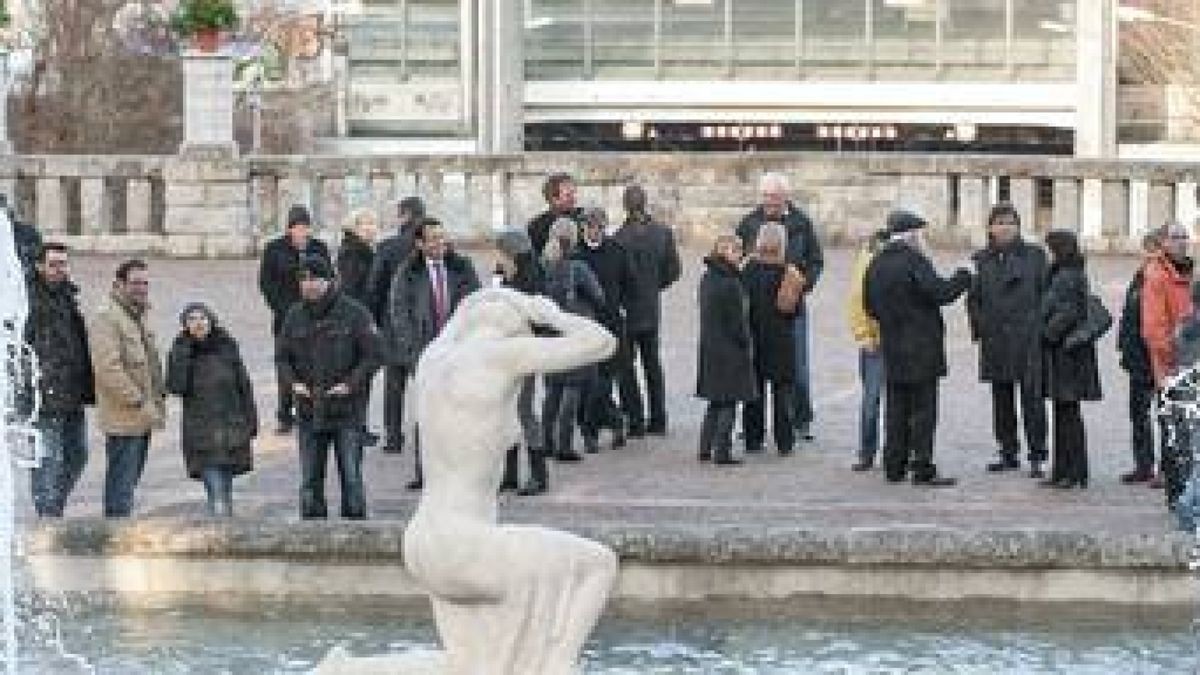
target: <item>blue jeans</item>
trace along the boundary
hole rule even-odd
[[[103,500],[105,517],[114,518],[123,518],[131,515],[134,501],[134,492],[139,482],[145,466],[150,438],[149,434],[141,436],[107,436],[106,441],[107,462]]]
[[[37,514],[41,517],[62,517],[66,501],[81,476],[87,461],[87,439],[84,410],[74,412],[42,415],[36,426],[41,432],[45,454],[39,466],[32,471],[31,482],[32,497]]]
[[[885,375],[884,370],[884,361],[882,353],[878,348],[873,351],[859,348],[859,374],[862,390],[860,406],[860,440],[859,457],[860,461],[869,463],[873,462],[879,448],[879,430],[880,408]]]
[[[814,420],[814,413],[811,395],[809,361],[809,325],[807,309],[803,307],[794,320],[794,333],[796,365],[796,377],[794,385],[794,422],[797,429],[807,431]]]
[[[365,488],[361,469],[362,457],[362,431],[360,427],[325,430],[314,430],[309,420],[300,419],[298,426],[298,439],[301,469],[300,502],[301,518],[327,518],[327,508],[325,496],[325,480],[329,449],[332,444],[339,476],[341,499],[341,517],[349,519],[366,519]]]
[[[206,491],[208,516],[232,517],[232,483],[233,475],[232,468],[228,466],[205,466],[202,471],[202,480]]]

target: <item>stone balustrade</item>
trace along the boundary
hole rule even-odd
[[[686,238],[701,241],[729,226],[756,201],[756,179],[767,170],[790,175],[797,200],[811,212],[825,238],[835,240],[881,224],[887,211],[896,206],[911,206],[930,219],[932,239],[942,245],[957,246],[981,242],[988,205],[1003,197],[1015,203],[1029,231],[1041,232],[1053,226],[1078,230],[1093,251],[1134,250],[1143,232],[1171,218],[1191,224],[1200,214],[1197,198],[1200,164],[1081,160],[1032,156],[771,154],[528,154],[515,156],[386,157],[256,156],[239,158],[115,156],[13,156],[0,158],[0,190],[13,196],[21,213],[50,236],[87,251],[216,257],[250,255],[279,230],[288,207],[297,202],[311,207],[321,236],[333,239],[355,208],[374,207],[387,228],[395,219],[395,202],[406,195],[419,194],[459,239],[480,239],[496,229],[522,223],[544,207],[540,186],[548,173],[564,170],[577,178],[581,204],[601,205],[617,217],[623,185],[635,180],[647,186],[654,208]]]

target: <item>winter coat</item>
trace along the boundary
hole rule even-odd
[[[1147,387],[1152,386],[1154,382],[1148,347],[1141,333],[1141,311],[1144,274],[1140,269],[1131,280],[1126,289],[1124,302],[1118,324],[1117,346],[1120,356],[1120,365],[1129,375],[1131,379]]]
[[[1142,333],[1149,351],[1154,379],[1158,386],[1174,367],[1173,340],[1179,325],[1193,310],[1191,292],[1192,261],[1188,259],[1180,263],[1175,263],[1163,252],[1149,261],[1144,268],[1144,280],[1141,311]]]
[[[631,333],[641,333],[659,330],[661,323],[661,294],[681,277],[682,269],[679,254],[674,235],[670,228],[647,217],[630,217],[614,235],[614,239],[624,248],[629,260],[633,281],[625,300],[627,330]]]
[[[879,323],[867,312],[865,301],[865,285],[866,273],[875,253],[869,245],[865,245],[857,253],[851,275],[851,286],[847,301],[847,313],[852,335],[861,348],[876,349],[880,346]]]
[[[35,277],[31,283],[29,297],[30,311],[25,327],[24,339],[32,348],[37,357],[40,374],[41,413],[48,415],[77,412],[85,406],[95,404],[95,387],[86,324],[77,302],[78,288],[70,281],[52,286]]]
[[[789,201],[781,218],[787,234],[787,246],[786,261],[796,266],[804,273],[806,280],[806,291],[812,291],[823,271],[824,261],[822,245],[816,234],[814,225],[806,213]],[[754,251],[760,228],[768,221],[763,208],[759,206],[744,217],[736,228],[736,234],[742,240],[744,251]]]
[[[332,261],[326,243],[310,237],[304,251],[299,251],[292,246],[286,234],[270,241],[264,249],[259,272],[259,288],[273,315],[272,330],[276,336],[290,307],[300,301],[299,281],[300,273],[300,264],[302,256],[320,256],[332,265]]]
[[[1058,401],[1099,401],[1102,394],[1095,344],[1088,343],[1069,349],[1063,348],[1063,341],[1078,324],[1085,320],[1090,292],[1084,263],[1082,259],[1062,264],[1051,265],[1050,280],[1039,312],[1041,336],[1043,341],[1043,389],[1045,397]]]
[[[776,306],[776,299],[785,271],[785,265],[751,260],[742,272],[742,280],[749,300],[749,319],[754,348],[755,371],[760,378],[773,382],[794,382],[796,373],[796,357],[794,337],[794,323],[795,313],[782,313]]]
[[[572,258],[552,263],[547,263],[545,267],[545,289],[548,296],[565,312],[595,320],[604,312],[605,302],[604,292],[596,276],[585,262]],[[596,364],[590,364],[564,372],[547,375],[547,383],[566,386],[587,384],[597,375],[598,369]]]
[[[169,352],[166,379],[167,390],[182,399],[181,444],[188,476],[199,481],[205,467],[229,467],[236,476],[252,470],[252,440],[258,433],[258,416],[251,381],[234,339],[221,327],[215,325],[208,337],[198,341],[184,330],[177,336]]]
[[[165,420],[165,393],[162,365],[153,331],[146,325],[144,311],[135,308],[113,290],[105,304],[92,318],[87,330],[93,370],[100,428],[105,434],[115,436],[144,436],[153,430],[163,428]]]
[[[373,314],[386,341],[390,334],[390,321],[388,301],[392,283],[398,269],[416,253],[415,225],[404,226],[398,233],[379,241],[367,280],[368,308]]]
[[[277,341],[276,362],[281,386],[291,389],[296,382],[304,384],[312,396],[296,396],[299,418],[310,422],[315,430],[324,431],[361,427],[364,423],[372,378],[380,363],[380,339],[368,310],[335,287],[321,301],[296,303],[288,313]],[[350,393],[343,396],[329,395],[327,390],[341,383],[349,385]]]
[[[869,314],[879,322],[886,377],[889,382],[904,383],[928,382],[946,376],[947,370],[944,337],[945,330],[940,308],[953,302],[966,291],[970,283],[970,274],[962,269],[949,279],[940,277],[927,257],[903,242],[890,242],[882,248],[868,267],[866,282],[866,301]]]
[[[568,218],[574,221],[582,228],[585,221],[585,214],[583,208],[577,207],[567,212],[561,213],[551,210],[544,211],[531,219],[527,226],[527,231],[533,251],[537,259],[541,260],[547,243],[549,239],[549,232],[554,222],[560,218]]]
[[[391,327],[388,346],[388,363],[412,369],[427,345],[437,337],[441,329],[437,322],[433,285],[427,261],[423,255],[416,254],[403,264],[394,277],[389,297],[389,312]],[[466,296],[480,288],[480,282],[470,259],[449,250],[444,259],[450,316]]]
[[[335,264],[340,284],[345,293],[365,306],[369,309],[371,305],[368,284],[370,274],[375,254],[372,246],[353,232],[345,231]]]
[[[729,403],[750,401],[758,399],[757,376],[754,369],[753,341],[749,321],[749,301],[738,270],[726,261],[713,257],[705,258],[706,271],[701,279],[698,294],[700,317],[696,396],[711,402]]]
[[[599,245],[594,248],[583,242],[575,249],[575,257],[587,264],[596,277],[603,291],[605,304],[596,319],[617,337],[623,335],[625,322],[624,313],[626,304],[635,282],[631,265],[626,252],[621,245],[611,238],[604,238]]]
[[[968,314],[972,336],[980,345],[980,379],[984,382],[1027,382],[1040,371],[1039,308],[1046,288],[1048,267],[1046,254],[1040,247],[1018,240],[1007,246],[989,246],[971,256],[977,268],[967,300]]]

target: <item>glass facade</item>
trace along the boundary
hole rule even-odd
[[[1200,141],[1200,0],[1122,0],[1119,14],[1117,87],[1118,141],[1131,143],[1195,143]]]
[[[520,0],[524,3],[526,78],[530,80],[652,79],[834,80],[1073,81],[1076,0]]]

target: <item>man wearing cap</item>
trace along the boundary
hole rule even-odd
[[[866,277],[866,304],[868,312],[879,324],[886,379],[886,408],[884,462],[887,481],[900,482],[911,472],[913,484],[937,487],[955,485],[955,479],[938,476],[933,456],[938,400],[938,381],[947,374],[943,322],[940,307],[952,303],[969,288],[971,277],[967,269],[958,269],[950,279],[940,278],[928,257],[921,231],[927,224],[921,217],[908,211],[898,210],[888,215],[887,227],[890,238],[869,265]]]
[[[306,257],[322,258],[333,267],[329,251],[325,243],[311,236],[311,219],[308,209],[296,204],[288,212],[286,230],[284,234],[270,241],[264,248],[259,274],[259,288],[272,313],[272,335],[277,338],[285,317],[292,306],[300,300],[299,278],[301,258]],[[290,433],[294,423],[294,402],[290,388],[285,386],[279,377],[277,418],[280,434]]]
[[[418,254],[410,257],[396,272],[389,295],[389,316],[391,331],[387,345],[392,359],[407,372],[413,372],[422,352],[438,335],[462,300],[481,286],[471,261],[450,248],[443,225],[436,219],[424,218],[419,223],[415,233]],[[423,486],[419,444],[415,456],[415,476],[407,487],[415,491]]]
[[[414,254],[416,246],[416,232],[418,224],[425,216],[425,205],[419,197],[409,196],[400,201],[398,208],[399,224],[396,233],[379,242],[367,283],[367,295],[369,306],[383,337],[385,344],[391,344],[391,328],[388,307],[388,297],[397,269]],[[384,419],[386,438],[383,451],[387,453],[400,453],[404,444],[403,429],[403,405],[405,386],[410,373],[385,352],[384,359]]]
[[[340,478],[341,516],[348,519],[366,519],[366,499],[361,467],[364,427],[372,377],[378,367],[380,350],[378,333],[367,309],[343,293],[334,283],[334,270],[327,258],[316,255],[302,257],[299,267],[299,287],[301,300],[289,309],[278,336],[276,347],[276,363],[281,381],[296,397],[301,471],[300,516],[306,519],[327,517],[325,494],[325,474],[329,449],[332,444]]]

